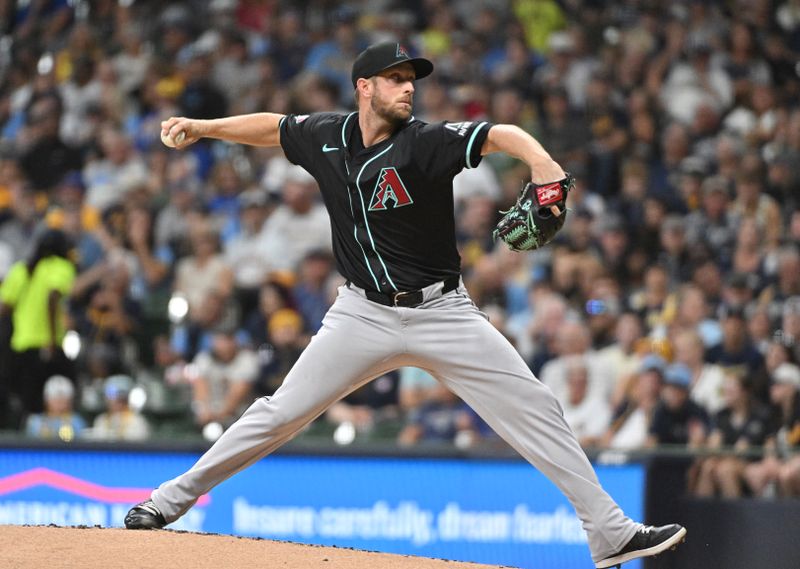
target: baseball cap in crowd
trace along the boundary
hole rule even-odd
[[[752,273],[738,272],[732,272],[726,280],[726,285],[733,289],[748,289],[752,290],[758,287],[757,286],[758,276]]]
[[[685,364],[677,363],[667,367],[664,373],[664,381],[666,384],[688,389],[692,378],[692,372]]]
[[[263,207],[267,205],[269,200],[266,193],[257,189],[251,189],[240,193],[238,200],[242,209],[253,207]]]
[[[800,368],[794,364],[788,363],[781,364],[773,371],[772,376],[773,383],[780,384],[786,384],[794,386],[796,388],[800,388]]]
[[[64,376],[60,375],[54,375],[47,380],[44,386],[43,394],[46,401],[59,398],[70,399],[74,396],[74,388],[72,382]]]
[[[80,190],[81,192],[85,191],[86,187],[84,182],[83,177],[80,171],[68,171],[62,178],[59,183],[59,187],[64,188],[74,188]]]
[[[555,53],[568,53],[573,51],[575,46],[572,36],[568,32],[558,31],[550,34],[547,41],[547,46],[549,50]]]
[[[431,74],[433,70],[432,62],[424,58],[411,58],[403,45],[395,42],[383,42],[370,46],[359,54],[353,64],[351,77],[354,88],[359,78],[369,78],[388,68],[398,64],[406,62],[411,64],[416,74],[416,79],[420,79]]]
[[[651,353],[644,356],[639,367],[639,373],[655,370],[663,374],[666,367],[666,361],[661,356]]]
[[[720,193],[726,196],[730,196],[731,193],[730,188],[730,182],[724,177],[718,175],[707,178],[701,185],[704,195],[709,195],[713,193]]]
[[[127,397],[133,387],[134,383],[131,377],[121,374],[109,376],[104,385],[104,394],[107,399],[123,399]]]
[[[274,334],[278,329],[289,328],[299,333],[302,329],[302,317],[295,310],[288,308],[284,308],[276,311],[270,318],[268,324],[268,329],[270,334]]]
[[[605,215],[602,220],[600,220],[598,229],[601,233],[618,232],[626,233],[626,225],[624,220],[620,215],[614,214]]]
[[[737,304],[727,303],[722,303],[717,310],[717,317],[721,320],[729,318],[737,318],[742,320],[746,320],[745,306]]]
[[[708,169],[706,161],[702,158],[695,156],[689,156],[680,161],[679,168],[681,174],[690,176],[703,177],[708,173]]]

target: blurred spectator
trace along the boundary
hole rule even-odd
[[[469,446],[478,439],[478,434],[475,424],[474,415],[466,404],[440,383],[434,390],[433,398],[412,411],[407,416],[406,425],[398,436],[398,443],[403,446],[409,446],[426,442],[440,442],[457,443],[463,446]]]
[[[709,420],[706,411],[688,396],[693,378],[692,372],[686,365],[678,363],[668,366],[665,370],[661,398],[655,409],[649,433],[648,445],[688,445],[696,449],[703,444],[707,433]]]
[[[722,333],[719,322],[711,318],[710,310],[704,293],[698,286],[687,284],[680,288],[677,295],[674,299],[677,304],[674,317],[669,324],[669,334],[679,334],[684,331],[693,331],[698,334],[702,344],[699,348],[715,346],[722,340]]]
[[[57,439],[68,442],[80,437],[86,426],[85,422],[81,416],[74,412],[73,406],[75,391],[72,381],[63,376],[56,375],[49,378],[44,385],[44,399],[45,409],[43,413],[28,416],[25,426],[25,432],[27,436],[41,439]]]
[[[34,190],[47,191],[56,185],[68,171],[80,170],[83,165],[83,160],[79,151],[65,143],[58,132],[63,111],[62,101],[55,93],[50,92],[31,102],[27,115],[27,126],[24,134],[27,144],[23,147],[19,162],[21,168]]]
[[[211,224],[219,230],[221,241],[224,243],[242,230],[239,226],[240,210],[244,205],[241,200],[241,195],[245,190],[246,179],[231,159],[221,159],[216,162],[211,171],[209,183],[206,188],[207,193],[206,204],[211,220]],[[247,197],[252,200],[252,195]]]
[[[413,367],[404,367],[399,369],[398,401],[401,409],[404,413],[410,412],[414,409],[435,398],[438,392],[437,388],[439,384],[437,380],[427,372],[419,368]]]
[[[794,296],[787,300],[784,305],[783,310],[780,327],[777,333],[783,341],[788,344],[792,352],[795,361],[800,361],[800,296]]]
[[[657,261],[666,269],[670,282],[670,289],[691,277],[692,260],[686,237],[686,230],[684,221],[681,216],[673,215],[666,218],[662,226],[660,239],[662,252]]]
[[[628,379],[635,374],[640,363],[640,357],[636,350],[643,336],[643,329],[641,321],[637,315],[630,312],[621,314],[617,321],[614,334],[615,341],[610,345],[598,351],[598,358],[603,368],[615,382],[609,401],[614,408],[624,399]]]
[[[259,298],[257,310],[251,313],[246,319],[244,325],[253,346],[258,346],[270,343],[269,323],[273,315],[283,309],[289,309],[295,312],[295,301],[292,295],[291,289],[275,279],[271,279],[262,286],[259,292]]]
[[[86,198],[86,203],[90,206],[102,211],[115,204],[124,203],[127,193],[137,187],[146,183],[147,177],[147,169],[143,160],[136,152],[129,138],[121,132],[109,127],[102,130],[99,141],[102,156],[88,162],[83,170],[83,176],[87,187]]]
[[[398,371],[393,371],[382,375],[368,384],[361,387],[330,407],[325,414],[326,420],[338,425],[348,423],[354,426],[357,433],[367,433],[383,421],[398,418]]]
[[[556,161],[563,164],[573,162],[581,162],[586,159],[585,143],[589,136],[589,130],[582,116],[571,107],[566,89],[557,85],[553,85],[543,90],[543,111],[541,131],[538,137],[541,142],[548,150]],[[592,190],[597,191],[593,186]]]
[[[243,314],[248,314],[257,307],[258,299],[258,290],[266,280],[270,272],[276,268],[274,260],[280,253],[279,246],[272,251],[265,250],[261,237],[264,224],[272,209],[264,192],[252,188],[239,196],[239,233],[227,241],[224,246],[224,256],[227,264],[233,272],[235,294]]]
[[[344,105],[351,104],[353,89],[350,76],[352,63],[358,53],[366,46],[360,38],[357,24],[358,14],[355,10],[344,5],[331,14],[332,31],[330,40],[318,43],[310,49],[305,64],[305,69],[318,74],[333,82],[339,90],[339,102]]]
[[[299,358],[307,343],[307,339],[302,335],[303,329],[303,323],[301,315],[291,308],[281,308],[270,314],[268,319],[266,343],[259,344],[259,358],[261,367],[256,388],[259,394],[271,395],[280,387],[288,373]]]
[[[521,335],[518,344],[523,355],[528,357],[528,365],[537,377],[541,377],[541,370],[546,363],[556,356],[558,331],[567,320],[568,312],[568,306],[563,297],[548,290],[540,293],[539,300],[533,305],[534,313],[528,325],[527,333]],[[540,287],[535,287],[534,294],[538,291]]]
[[[63,353],[62,344],[66,330],[65,304],[75,279],[75,266],[71,260],[71,245],[63,231],[47,230],[37,240],[33,254],[27,262],[20,261],[13,265],[0,287],[0,314],[10,322],[2,343],[10,348],[3,353],[2,380],[9,398],[9,410],[5,420],[12,426],[29,413],[40,413],[44,410],[43,389],[46,380],[55,374],[74,378],[73,364]]]
[[[763,460],[747,465],[744,476],[750,489],[754,495],[773,495],[777,490],[782,496],[800,496],[800,456],[795,452],[800,445],[800,368],[794,364],[784,363],[777,367],[772,374],[772,381],[770,389],[770,399],[772,404],[776,406],[778,431],[766,443],[766,455]]]
[[[732,205],[732,212],[743,220],[753,220],[758,238],[763,239],[763,244],[773,248],[778,244],[782,230],[782,222],[779,207],[773,198],[763,192],[763,182],[760,174],[756,172],[752,173],[742,172],[737,177],[735,184],[735,193],[736,197]],[[738,269],[746,272],[749,268],[743,267]]]
[[[102,91],[102,85],[97,76],[96,69],[96,63],[89,54],[84,53],[74,59],[71,63],[72,70],[70,78],[60,85],[60,93],[63,103],[64,111],[60,126],[60,131],[65,141],[73,145],[78,146],[88,142],[92,134],[90,121],[87,121],[90,109],[99,107],[101,103]]]
[[[770,410],[753,398],[746,377],[739,373],[731,372],[726,375],[724,390],[725,407],[715,415],[707,444],[709,449],[742,452],[763,444],[771,434]],[[702,497],[712,497],[718,493],[721,497],[734,498],[741,496],[743,491],[743,475],[750,460],[733,454],[727,453],[703,459],[699,464],[699,472],[694,489],[695,494]]]
[[[647,329],[651,330],[665,325],[667,321],[665,311],[670,291],[669,282],[669,274],[663,265],[653,265],[647,268],[644,278],[644,288],[632,294],[629,300],[630,305],[642,319]]]
[[[703,358],[704,349],[701,337],[695,330],[688,329],[680,331],[674,336],[673,341],[676,362],[687,367],[691,374],[689,389],[690,395],[692,400],[703,407],[707,412],[714,414],[723,408],[724,404],[723,395],[724,372],[718,365],[706,363]]]
[[[326,285],[333,269],[333,258],[326,250],[309,251],[302,261],[299,268],[299,282],[292,288],[292,294],[305,324],[304,328],[312,333],[316,333],[321,328],[323,318],[329,308]]]
[[[277,66],[278,78],[283,81],[289,80],[301,70],[309,48],[308,36],[303,26],[302,14],[298,11],[293,9],[282,10],[278,17],[278,22],[275,28],[275,37],[269,48],[269,52]]]
[[[496,202],[486,196],[475,195],[461,200],[457,219],[456,238],[462,260],[463,271],[468,272],[476,266],[482,257],[491,252],[495,245],[491,237],[491,230],[494,223]]]
[[[203,223],[194,228],[191,235],[192,255],[181,259],[177,264],[173,288],[175,292],[184,296],[188,303],[189,319],[196,322],[201,309],[208,301],[208,297],[215,293],[225,299],[229,298],[233,290],[233,272],[220,253],[219,235],[209,226]]]
[[[4,260],[3,275],[7,274],[13,262],[27,258],[32,254],[35,243],[35,234],[39,221],[36,209],[36,199],[34,194],[29,188],[14,180],[7,180],[6,195],[7,208],[3,212],[4,221],[0,227],[0,240],[4,245],[3,262]]]
[[[126,341],[134,332],[140,320],[140,305],[129,296],[130,273],[127,269],[103,261],[92,269],[81,274],[76,281],[72,296],[73,326],[87,344],[87,348],[96,343],[103,343],[121,351]]]
[[[224,94],[212,83],[210,74],[211,64],[211,48],[198,42],[185,49],[185,58],[179,56],[178,61],[183,60],[180,74],[184,87],[178,100],[181,112],[185,116],[201,119],[212,119],[227,115],[227,102]]]
[[[120,87],[123,93],[134,93],[144,81],[152,56],[143,41],[141,26],[128,25],[118,31],[118,35],[121,49],[112,59],[112,63],[119,79]]]
[[[775,281],[764,288],[758,298],[759,303],[767,305],[768,313],[771,318],[778,318],[782,307],[787,300],[794,296],[800,296],[800,251],[795,247],[788,246],[781,249],[778,254]]]
[[[225,95],[227,101],[233,103],[239,97],[246,93],[257,84],[259,78],[257,64],[250,60],[247,39],[241,32],[229,30],[221,34],[221,44],[218,48],[218,55],[213,65],[213,69],[211,74],[214,86]]]
[[[622,281],[625,277],[627,272],[626,259],[629,249],[630,240],[623,219],[617,215],[611,214],[602,218],[598,223],[599,238],[597,241],[598,253],[603,264],[611,274],[619,275]]]
[[[566,363],[567,383],[567,397],[562,403],[564,417],[582,447],[591,447],[597,445],[609,425],[611,417],[611,411],[607,402],[602,399],[589,397],[589,374],[586,363],[581,356],[571,356]]]
[[[213,331],[220,326],[226,327],[235,326],[238,319],[238,312],[227,296],[216,290],[211,290],[195,314],[193,319],[186,318],[173,328],[170,343],[172,350],[185,362],[191,361],[201,351],[208,351],[212,344]]]
[[[139,413],[131,409],[128,402],[134,383],[130,377],[123,375],[114,375],[106,379],[104,386],[104,393],[107,410],[95,418],[89,435],[92,439],[112,441],[137,441],[146,439],[150,433],[150,427],[146,419]]]
[[[744,306],[722,304],[718,312],[722,328],[722,340],[720,344],[709,349],[706,353],[705,358],[707,362],[725,367],[736,366],[744,366],[750,374],[755,374],[763,363],[763,357],[754,346],[747,333]]]
[[[746,312],[748,318],[747,325],[748,333],[755,347],[762,355],[766,354],[772,339],[772,324],[767,307],[760,305],[750,304]]]
[[[634,376],[626,398],[613,415],[611,425],[601,439],[604,446],[617,449],[633,449],[645,447],[656,407],[659,402],[664,372],[666,365],[662,357],[649,353],[642,361],[638,373]]]
[[[85,187],[80,172],[69,172],[60,182],[53,195],[54,200],[46,215],[45,220],[49,227],[64,231],[75,245],[77,256],[77,266],[79,273],[98,263],[103,255],[102,245],[95,233],[101,222],[100,214],[97,210],[84,202]]]
[[[190,181],[183,180],[171,184],[166,189],[169,201],[157,214],[154,231],[157,246],[168,246],[180,256],[189,252],[189,244],[187,243],[191,226],[196,223],[195,218],[201,214],[196,209],[198,204],[196,189]]]
[[[690,124],[701,105],[708,105],[718,111],[727,110],[733,102],[734,92],[730,77],[724,70],[712,65],[711,60],[713,49],[709,41],[701,37],[693,37],[688,39],[686,47],[687,60],[678,63],[671,69],[664,82],[660,95],[671,117],[685,124]]]
[[[691,212],[687,217],[686,240],[694,246],[704,243],[719,261],[726,267],[731,265],[736,232],[733,216],[729,209],[730,199],[730,190],[728,182],[719,175],[705,179],[701,185],[702,195],[699,208]]]
[[[556,333],[555,346],[555,357],[543,365],[539,379],[551,389],[559,401],[563,403],[568,397],[568,386],[567,361],[573,356],[580,356],[585,358],[589,376],[589,398],[604,401],[608,401],[614,386],[614,377],[608,377],[601,365],[597,353],[591,350],[591,337],[588,327],[582,322],[567,321],[563,323]]]
[[[250,403],[253,385],[258,376],[259,368],[257,355],[252,351],[239,345],[234,328],[221,327],[213,332],[210,349],[201,351],[193,360],[192,378],[193,396],[192,408],[197,424],[201,427],[216,421],[226,427],[236,420]]]
[[[272,251],[278,242],[284,247],[281,257],[281,269],[295,270],[303,256],[315,249],[331,250],[331,232],[329,219],[325,206],[317,201],[316,183],[311,175],[298,166],[292,166],[288,171],[282,190],[283,201],[269,218],[264,228],[263,246]]]

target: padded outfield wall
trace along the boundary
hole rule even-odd
[[[289,452],[274,455],[241,472],[203,497],[196,507],[171,528],[231,534],[530,568],[590,569],[592,565],[581,526],[568,502],[548,480],[520,459],[437,458],[421,456],[338,456]],[[130,504],[147,497],[152,487],[190,467],[200,454],[176,450],[82,446],[67,448],[0,448],[0,524],[38,524],[119,526]],[[597,466],[599,479],[630,516],[640,520],[643,515],[644,468],[637,463],[620,466]]]

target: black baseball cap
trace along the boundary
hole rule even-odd
[[[356,86],[358,78],[369,78],[388,68],[401,63],[408,62],[413,66],[416,74],[416,79],[420,79],[431,74],[433,70],[432,62],[424,58],[411,58],[403,45],[396,42],[382,42],[368,47],[358,55],[353,64],[351,76],[353,86]]]

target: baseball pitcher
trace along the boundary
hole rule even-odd
[[[320,329],[274,396],[257,399],[189,471],[153,490],[151,499],[132,508],[124,520],[130,529],[161,528],[182,516],[205,492],[281,446],[338,400],[378,376],[401,366],[416,366],[429,372],[476,410],[499,435],[559,487],[572,503],[587,533],[592,557],[598,568],[611,567],[635,558],[655,555],[682,542],[687,530],[676,524],[660,527],[643,526],[629,519],[601,487],[589,461],[564,420],[560,406],[550,390],[536,379],[510,343],[490,324],[472,302],[460,278],[460,259],[456,248],[452,180],[464,168],[475,168],[486,154],[502,151],[523,161],[531,168],[532,182],[523,188],[515,206],[505,213],[494,234],[514,250],[531,250],[545,245],[561,227],[567,214],[565,203],[572,181],[535,139],[516,126],[479,121],[426,124],[411,114],[416,81],[433,73],[433,64],[425,58],[411,58],[400,43],[379,43],[358,54],[351,71],[358,111],[345,115],[326,113],[299,116],[262,113],[211,120],[172,118],[162,123],[162,135],[179,149],[205,137],[258,146],[281,146],[287,158],[314,175],[329,213],[337,268],[347,278]]]

